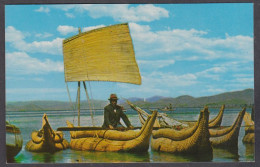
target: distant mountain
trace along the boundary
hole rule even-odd
[[[140,107],[147,108],[164,108],[165,106],[169,106],[170,103],[174,107],[201,107],[206,105],[210,107],[219,107],[224,104],[228,107],[240,107],[246,105],[250,105],[254,104],[254,90],[252,89],[244,89],[246,90],[230,92],[223,93],[216,95],[211,96],[199,97],[198,98],[187,95],[180,96],[175,98],[165,97],[160,98],[156,101],[151,102],[147,101],[146,102],[140,101],[136,101],[132,103],[136,104]],[[128,104],[124,104],[125,107]]]
[[[147,97],[145,101],[150,102],[155,102],[162,99],[166,98],[167,97],[159,96],[154,96],[149,98],[148,99]]]
[[[198,97],[194,97],[187,95],[180,96],[175,98],[159,96],[154,96],[146,99],[142,98],[136,98],[134,97],[127,99],[142,108],[162,108],[170,104],[174,107],[202,107],[206,105],[210,107],[219,107],[224,104],[228,107],[241,107],[245,105],[250,105],[254,104],[254,89],[246,89],[241,91],[236,91],[223,93],[211,96]],[[6,102],[6,111],[28,111],[49,110],[72,110],[72,106],[69,102],[55,101],[30,101],[26,102]],[[102,109],[108,104],[108,100],[91,100],[92,106],[97,109]],[[120,99],[118,103],[126,108],[129,108],[129,105],[125,103],[124,99]],[[84,101],[85,102],[81,102],[81,108],[85,109],[89,108],[88,102]],[[73,103],[74,107],[77,104]]]

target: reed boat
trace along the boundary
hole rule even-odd
[[[218,114],[216,117],[210,120],[209,121],[209,125],[208,126],[209,128],[218,127],[220,126],[222,121],[225,108],[225,105],[222,105]]]
[[[161,128],[172,128],[176,126],[177,127],[183,127],[185,128],[189,126],[188,124],[185,124],[178,121],[169,117],[166,113],[160,113],[158,112],[157,118],[154,124],[154,127]],[[133,104],[128,100],[126,100],[126,101],[133,110],[137,111],[139,118],[140,121],[142,125],[144,124],[148,116],[149,118],[150,114],[149,114],[145,111],[139,107]]]
[[[126,83],[140,85],[141,83],[141,77],[135,57],[134,49],[128,24],[126,23],[99,28],[84,32],[79,29],[79,34],[63,40],[64,73],[69,99],[71,103],[67,82],[77,82],[78,84],[77,98],[78,124],[76,127],[67,120],[67,128],[61,127],[57,129],[70,131],[71,137],[70,145],[72,149],[78,150],[105,151],[147,151],[149,144],[149,139],[157,115],[157,111],[152,114],[143,128],[138,132],[130,130],[124,131],[108,130],[104,128],[95,126],[93,107],[88,91],[86,82],[96,81],[115,82]],[[80,91],[81,83],[83,83],[85,92],[87,99],[92,122],[92,126],[81,126],[80,121],[80,114],[81,110],[80,103]]]
[[[232,126],[226,128],[218,129],[209,129],[210,137],[210,141],[213,147],[218,147],[227,148],[236,148],[238,145],[238,138],[240,129],[243,119],[246,109],[247,108],[243,108],[242,111],[240,111],[235,121]]]
[[[208,154],[212,154],[212,148],[209,140],[208,121],[209,116],[208,107],[205,107],[200,113],[198,121],[194,126],[188,129],[179,131],[172,129],[161,129],[154,131],[152,136],[151,145],[152,149],[159,152],[179,153],[182,154],[204,154],[204,153]]]
[[[135,132],[132,130],[123,131],[109,130],[102,130],[89,132],[85,131],[70,131],[71,137],[70,145],[71,149],[85,151],[100,151],[107,152],[105,151],[116,152],[144,152],[148,150],[149,146],[149,141],[152,133],[153,127],[153,125],[156,119],[157,113],[157,111],[154,111],[151,116],[149,116],[141,130],[137,132]],[[67,121],[68,127],[73,127],[73,125]]]
[[[208,128],[213,128],[220,127],[220,126],[222,122],[224,112],[225,108],[225,105],[223,104],[220,109],[217,116],[209,120],[209,123]],[[191,126],[195,124],[197,122],[192,121],[186,122],[187,121],[183,121],[181,122],[186,123],[190,125]]]
[[[179,129],[179,130],[194,126],[196,123],[195,121],[191,121],[187,122],[188,121],[182,121],[171,118],[166,114],[164,113],[158,113],[157,120],[154,126],[157,127],[163,127]],[[217,116],[212,119],[208,121],[209,123],[208,127],[211,128],[220,126],[222,121],[225,105],[222,105],[219,112]],[[130,105],[130,107],[136,111],[137,111],[141,124],[144,124],[145,121],[147,116],[150,115],[145,111],[143,110],[139,107],[133,104],[128,100],[125,101]]]
[[[245,136],[244,136],[242,141],[244,142],[242,143],[255,143],[255,129],[254,122],[252,118],[253,113],[254,114],[253,110],[255,109],[253,108],[252,107],[252,112],[251,116],[247,111],[245,114],[243,119],[245,123]]]
[[[32,132],[31,137],[31,139],[28,143],[27,141],[26,148],[27,150],[33,152],[53,152],[66,149],[70,146],[69,145],[68,141],[63,138],[63,133],[60,131],[54,131],[51,127],[50,125],[46,114],[44,114],[42,120],[42,128],[38,131],[36,131]]]
[[[158,110],[163,111],[167,111],[168,112],[175,111],[174,107],[173,109],[171,102],[169,105],[170,106],[167,106]]]
[[[6,153],[7,161],[12,159],[19,153],[22,148],[23,142],[23,140],[20,129],[18,127],[7,122],[6,123]]]

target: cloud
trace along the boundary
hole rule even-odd
[[[195,73],[195,75],[198,77],[202,77],[200,78],[204,77],[209,78],[213,80],[220,80],[221,76],[220,75],[226,72],[227,72],[227,68],[223,67],[211,67],[211,68],[204,70],[200,72]]]
[[[50,94],[57,93],[66,93],[66,89],[62,88],[58,89],[59,88],[7,88],[6,91],[7,94],[29,94],[27,93],[32,94],[39,94],[37,95],[44,93],[48,93],[46,94],[52,93]]]
[[[47,38],[52,36],[54,35],[46,32],[43,33],[37,33],[35,36],[39,38]]]
[[[7,101],[23,101],[40,100],[44,100],[48,99],[49,100],[55,100],[59,99],[59,100],[63,99],[64,100],[68,100],[66,89],[65,87],[61,88],[46,88],[41,87],[37,88],[7,88],[6,91],[6,97]]]
[[[138,63],[140,67],[145,68],[149,68],[149,69],[151,68],[155,70],[156,69],[162,68],[173,64],[175,63],[175,60],[139,60]]]
[[[71,33],[75,33],[74,34],[78,33],[78,28],[76,27],[65,25],[60,25],[57,27],[57,31],[63,35],[67,35]],[[81,28],[82,32],[84,32],[89,31],[95,29],[103,27],[105,27],[105,25],[98,25],[96,26],[83,27],[82,30]]]
[[[181,75],[178,75],[170,72],[166,73],[160,72],[154,72],[150,73],[143,73],[142,76],[142,85],[138,86],[134,85],[134,86],[130,85],[130,86],[122,84],[118,84],[119,89],[120,87],[120,92],[121,92],[129,97],[134,96],[144,97],[145,96],[147,97],[156,95],[167,96],[171,96],[182,90],[182,89],[186,87],[190,87],[195,85],[198,83],[197,78],[198,77],[193,74],[189,73]]]
[[[51,54],[58,55],[62,54],[62,44],[63,38],[56,38],[51,41],[34,41],[30,43],[27,42],[26,43],[24,34],[20,31],[15,29],[13,26],[7,26],[5,36],[6,42],[10,42],[12,47],[13,46],[16,49],[20,51],[36,53],[46,53]]]
[[[25,39],[24,33],[20,32],[22,31],[17,30],[12,26],[8,26],[5,31],[5,38],[6,42],[10,42],[23,41],[24,37]]]
[[[159,55],[168,55],[172,56],[176,55],[176,60],[191,60],[189,61],[198,60],[212,60],[221,58],[222,59],[241,59],[245,61],[253,61],[253,37],[239,35],[235,36],[228,36],[227,34],[225,38],[210,38],[205,36],[209,32],[192,29],[188,30],[178,29],[169,29],[157,31],[152,31],[151,27],[147,25],[142,25],[135,23],[130,23],[130,28],[134,43],[137,56],[144,57],[155,57]]]
[[[71,26],[63,25],[61,25],[57,27],[57,31],[61,33],[62,35],[66,35],[70,33],[74,33],[78,31],[78,28]]]
[[[83,28],[83,32],[89,31],[95,29],[105,27],[105,25],[96,25],[98,26],[93,26],[85,27]]]
[[[55,61],[49,60],[51,59],[40,60],[29,56],[27,53],[23,52],[13,52],[11,53],[6,53],[6,66],[7,72],[10,72],[16,74],[42,74],[50,72],[63,72],[64,68],[63,66],[63,62]]]
[[[126,22],[150,22],[155,20],[159,20],[161,18],[168,18],[169,16],[169,12],[165,9],[151,4],[139,5],[135,6],[126,4],[111,4],[107,5],[99,4],[85,4],[81,5],[60,5],[55,7],[63,10],[67,12],[71,10],[75,10],[74,11],[83,13],[84,12],[88,12],[91,17],[93,18],[110,17],[114,19],[115,21]]]
[[[50,11],[51,10],[47,7],[42,7],[42,5],[39,9],[33,10],[36,12],[49,13]]]
[[[65,15],[69,18],[75,18],[75,15],[71,13],[66,13]]]

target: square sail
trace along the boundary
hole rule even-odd
[[[63,45],[64,66],[65,80],[66,82],[83,81],[101,81],[122,82],[136,84],[141,84],[141,78],[138,66],[136,61],[135,56],[132,40],[130,34],[129,28],[127,23],[123,24],[119,24],[97,29],[85,32],[64,40]]]

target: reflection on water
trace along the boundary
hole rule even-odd
[[[241,127],[238,142],[238,148],[231,150],[213,148],[213,156],[209,154],[210,155],[179,155],[167,153],[163,153],[154,151],[149,148],[148,152],[144,153],[129,153],[107,152],[99,152],[77,151],[69,149],[53,153],[32,153],[24,149],[27,142],[30,140],[32,131],[40,129],[42,124],[42,117],[45,112],[39,111],[31,111],[29,113],[22,111],[24,112],[7,112],[6,119],[20,128],[24,140],[23,147],[20,153],[16,156],[12,162],[19,163],[89,163],[102,162],[106,163],[115,162],[158,162],[235,162],[254,161],[254,152],[255,144],[243,144],[242,139],[244,135],[244,127]],[[77,125],[77,118],[73,112],[63,111],[48,111],[47,113],[50,124],[54,130],[59,127],[66,126],[66,119]],[[193,109],[191,108],[181,109],[177,108],[175,112],[167,114],[176,119],[189,120],[197,120],[200,109],[198,108]],[[225,126],[231,125],[235,120],[240,109],[226,109],[223,118],[222,125]],[[132,111],[127,111],[127,113],[131,122],[134,126],[141,126],[137,114]],[[81,118],[82,126],[91,126],[91,118],[88,114],[84,114]],[[103,111],[95,115],[95,123],[97,126],[101,126],[103,122]],[[215,117],[218,113],[219,109],[210,109],[210,118]],[[64,138],[70,141],[70,137],[69,132],[65,132]]]
[[[232,149],[234,150],[219,148],[214,148],[213,151],[214,158],[218,161],[227,162],[235,162],[239,161],[238,149]]]
[[[254,156],[255,144],[244,144],[246,149],[245,150],[245,155],[246,161],[252,161],[252,158],[254,161]]]
[[[122,153],[114,152],[102,152],[84,151],[73,151],[73,154],[71,154],[71,158],[70,158],[72,163],[81,162],[79,163],[86,162],[105,162],[103,163],[113,162],[117,163],[118,162],[150,162],[150,156],[148,152],[142,153],[130,153],[120,152]]]
[[[160,152],[152,151],[151,153],[152,157],[152,161],[155,162],[211,162],[213,158],[212,154],[208,153],[210,154],[175,154]]]

